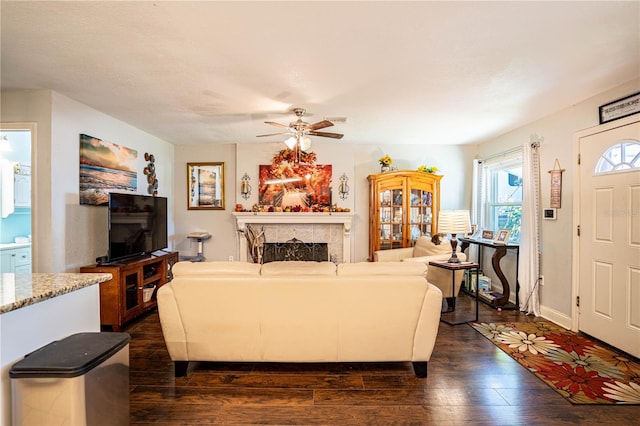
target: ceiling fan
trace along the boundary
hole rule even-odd
[[[337,139],[341,139],[344,135],[339,133],[325,132],[317,131],[334,125],[331,121],[325,119],[316,123],[310,124],[301,120],[307,110],[301,108],[294,108],[293,111],[299,119],[287,125],[265,120],[265,124],[287,129],[287,131],[260,135],[256,137],[266,137],[284,134],[291,135],[284,142],[290,150],[296,147],[304,151],[308,150],[311,146],[311,139],[307,136],[314,136],[327,137]]]

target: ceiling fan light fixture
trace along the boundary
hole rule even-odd
[[[286,146],[290,149],[293,149],[295,146],[297,142],[297,139],[293,136],[288,137],[284,142]]]
[[[300,145],[300,149],[304,151],[308,150],[311,146],[311,139],[307,136],[302,136],[299,140]]]

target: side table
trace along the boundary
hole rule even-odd
[[[430,261],[429,266],[441,268],[451,271],[452,279],[452,294],[455,294],[455,272],[459,270],[471,270],[475,269],[476,277],[476,283],[478,283],[479,275],[479,264],[471,262],[449,263],[445,261]],[[473,321],[477,322],[479,318],[479,301],[478,292],[476,288],[475,295],[475,319],[456,321],[450,321],[441,317],[441,321],[442,321],[450,325],[458,325],[467,323]],[[445,312],[444,315],[455,311],[455,310],[449,312]]]

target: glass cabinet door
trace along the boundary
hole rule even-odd
[[[380,222],[379,226],[380,232],[380,249],[386,249],[402,247],[402,226],[403,218],[402,189],[390,189],[379,192],[379,212]]]
[[[133,271],[125,272],[124,282],[125,288],[124,296],[125,298],[125,314],[133,310],[137,309],[140,303],[139,294],[139,287],[138,283],[141,279],[137,270]]]
[[[421,236],[432,236],[432,215],[433,195],[431,192],[418,189],[411,189],[410,200],[410,216],[409,221],[410,243],[411,247],[415,245],[417,239]]]

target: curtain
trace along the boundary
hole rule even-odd
[[[484,223],[484,217],[482,206],[484,206],[486,201],[486,196],[484,188],[482,164],[483,166],[483,160],[479,159],[473,159],[473,173],[472,196],[471,219],[471,223],[480,226]]]
[[[539,151],[539,143],[536,136],[532,136],[532,141],[524,145],[523,150],[523,191],[520,248],[519,252],[518,279],[520,286],[519,294],[520,310],[540,317],[539,293],[540,259],[539,224],[539,204],[540,182]]]

